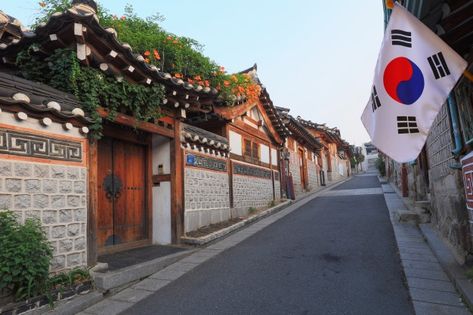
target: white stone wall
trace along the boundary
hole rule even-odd
[[[51,267],[51,271],[55,272],[80,266],[85,266],[87,262],[86,250],[87,246],[86,238],[87,222],[87,172],[85,167],[67,166],[51,164],[33,163],[12,160],[0,159],[0,209],[8,209],[14,211],[23,221],[28,218],[36,218],[40,220],[53,248],[53,259]]]
[[[281,198],[281,186],[280,177],[279,175],[279,180],[275,180],[274,182],[275,196],[276,200],[280,200]],[[274,171],[275,175],[279,173],[280,172],[275,172]]]
[[[233,174],[233,196],[234,208],[238,210],[239,209],[246,211],[251,207],[258,208],[267,206],[273,199],[273,189],[272,180],[268,179],[250,176],[239,175]],[[240,214],[244,216],[244,213]]]
[[[228,220],[231,216],[230,210],[229,189],[229,182],[228,173],[222,172],[212,171],[200,168],[192,167],[185,167],[185,231],[189,232],[210,224]]]
[[[294,188],[294,192],[296,196],[302,193],[303,193],[304,190],[301,183],[301,177],[300,170],[299,159],[296,152],[291,151],[290,154],[289,169],[292,175],[293,182]]]
[[[307,161],[308,175],[308,180],[309,190],[312,190],[318,187],[319,186],[318,179],[318,174],[316,164],[312,161],[308,160],[310,161]]]

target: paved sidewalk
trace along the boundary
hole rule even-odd
[[[397,242],[404,271],[416,314],[419,315],[467,315],[471,314],[467,308],[463,303],[460,295],[449,280],[431,249],[425,241],[421,232],[416,225],[407,223],[401,223],[396,220],[394,214],[398,210],[407,210],[402,200],[388,183],[382,185],[386,203],[390,213],[391,222],[393,226],[395,237]]]

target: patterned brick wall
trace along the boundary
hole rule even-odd
[[[194,167],[185,167],[185,230],[188,232],[210,224],[228,220],[230,217],[229,182],[228,174],[225,172],[217,172]]]
[[[309,189],[312,190],[318,187],[319,186],[318,179],[318,174],[316,164],[312,161],[307,161],[308,175],[308,177]]]
[[[299,160],[297,156],[297,153],[291,151],[290,154],[289,169],[292,175],[294,187],[294,191],[296,195],[296,196],[304,192],[301,182],[301,176],[300,171]]]
[[[31,163],[0,159],[0,209],[8,209],[14,211],[23,221],[28,218],[36,218],[40,220],[54,250],[54,255],[50,271],[58,271],[86,265],[87,261],[86,252],[87,194],[87,173],[85,167],[78,167],[36,163]]]
[[[234,175],[233,176],[233,188],[234,208],[239,209],[244,209],[246,210],[251,207],[258,208],[267,206],[273,199],[273,194],[272,179],[259,178],[250,176]]]

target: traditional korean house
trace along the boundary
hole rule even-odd
[[[205,151],[221,157],[228,155],[228,141],[216,136],[207,136],[182,123],[188,111],[206,112],[213,103],[218,92],[213,88],[189,84],[145,63],[142,56],[135,54],[130,46],[117,40],[115,29],[103,29],[96,14],[95,2],[75,0],[68,11],[55,13],[47,22],[31,32],[24,32],[15,19],[1,13],[0,26],[0,122],[1,126],[0,175],[4,183],[0,197],[0,207],[14,211],[24,218],[33,216],[40,218],[54,248],[53,271],[96,263],[98,255],[156,243],[166,244],[178,242],[184,231],[184,150],[181,145],[187,138],[190,144],[201,141]],[[20,72],[14,63],[19,53],[29,47],[33,56],[42,59],[51,57],[57,49],[69,48],[75,52],[82,66],[100,71],[104,74],[134,84],[162,88],[164,93],[161,110],[164,116],[158,120],[142,121],[125,108],[118,111],[113,120],[104,120],[101,140],[86,137],[92,122],[84,113],[83,104],[73,96],[41,84],[19,78]],[[110,114],[108,108],[100,107],[96,111],[104,118]]]
[[[337,128],[330,128],[323,124],[318,124],[298,117],[298,121],[314,136],[320,139],[320,142],[324,145],[324,149],[322,153],[322,160],[321,164],[324,174],[327,181],[334,181],[350,176],[350,160],[351,152],[349,148],[349,144],[341,138],[340,130]]]
[[[284,154],[285,158],[282,162],[289,182],[287,195],[294,198],[305,192],[308,192],[324,184],[321,180],[322,167],[321,163],[320,155],[324,147],[318,140],[318,139],[308,132],[304,126],[296,119],[290,115],[288,108],[277,107],[278,111],[290,133],[286,140]]]
[[[203,226],[246,215],[254,209],[271,205],[281,199],[280,151],[288,131],[278,115],[268,93],[258,80],[255,66],[245,71],[262,89],[256,102],[238,96],[230,106],[222,103],[215,88],[185,82],[150,65],[126,43],[118,42],[115,29],[101,27],[95,2],[90,0],[74,0],[71,9],[53,14],[49,20],[31,32],[25,32],[15,19],[2,14],[0,29],[0,107],[3,112],[0,116],[1,139],[0,158],[0,178],[6,184],[1,186],[0,205],[17,213],[23,218],[34,216],[40,219],[54,248],[53,272],[85,265],[94,265],[100,255],[153,244],[179,243],[182,236]],[[46,65],[45,71],[49,71],[57,52],[65,49],[74,52],[82,69],[92,69],[100,80],[114,80],[132,85],[151,87],[162,94],[160,117],[144,119],[129,107],[110,108],[102,104],[109,104],[112,95],[104,95],[96,109],[90,110],[90,105],[79,101],[74,95],[19,77],[26,75],[16,60],[27,50],[29,59],[38,60]],[[100,138],[88,136],[89,130],[102,129]],[[96,117],[104,119],[98,127]]]
[[[281,200],[281,178],[279,160],[280,152],[287,130],[279,117],[266,89],[263,87],[259,98],[256,102],[238,101],[232,106],[224,106],[216,102],[210,112],[197,111],[189,114],[187,122],[191,124],[184,127],[181,139],[185,152],[185,231],[189,232],[210,224],[227,220],[234,217],[247,216],[251,209],[262,208]],[[251,76],[254,81],[259,83],[256,65],[242,72]]]

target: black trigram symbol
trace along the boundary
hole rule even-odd
[[[417,126],[416,117],[412,116],[398,116],[397,119],[398,134],[406,134],[419,133],[419,130]]]
[[[443,55],[441,51],[438,53],[433,55],[427,58],[434,75],[436,79],[439,79],[444,77],[451,74],[450,73],[450,72],[447,65]]]
[[[411,32],[403,31],[404,30],[393,29],[391,32],[392,45],[398,45],[407,47],[411,48],[412,47],[412,43]]]
[[[378,96],[377,93],[375,86],[373,86],[373,89],[371,95],[372,108],[373,112],[380,107],[381,107],[381,104]]]

